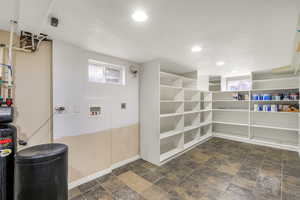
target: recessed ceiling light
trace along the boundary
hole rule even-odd
[[[232,70],[231,73],[234,74],[238,72],[236,70]]]
[[[198,52],[202,51],[202,48],[199,46],[195,46],[190,50],[193,52]]]
[[[148,15],[144,12],[146,11],[140,10],[136,10],[132,15],[132,19],[137,22],[143,22],[147,21],[148,17]]]
[[[226,63],[224,61],[220,61],[215,64],[218,66],[222,66]]]

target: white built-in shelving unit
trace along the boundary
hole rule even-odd
[[[295,105],[299,108],[299,99],[286,99],[254,100],[252,96],[257,95],[272,94],[282,94],[299,93],[299,75],[287,74],[279,74],[268,71],[255,72],[251,74],[252,88],[246,91],[201,91],[203,88],[208,90],[211,82],[209,77],[201,76],[194,72],[181,75],[176,74],[165,71],[160,62],[152,62],[144,65],[141,69],[140,108],[141,124],[140,129],[141,143],[140,141],[141,156],[143,159],[155,164],[160,165],[201,143],[206,141],[212,137],[219,137],[244,142],[296,151],[300,152],[300,143],[299,130],[300,116],[298,112],[266,112],[254,110],[258,104],[264,105],[268,104],[277,105]]]
[[[299,76],[291,74],[274,74],[269,71],[253,72],[252,75],[252,88],[248,91],[231,91],[213,92],[212,104],[213,116],[213,128],[214,136],[251,143],[291,150],[295,151],[299,151],[299,112],[267,112],[254,110],[255,104],[259,104],[263,105],[268,104],[297,105],[299,108],[299,99],[292,100],[288,99],[282,100],[253,100],[251,95],[278,94],[282,94],[299,93]],[[238,100],[232,97],[241,94],[245,98]]]
[[[141,157],[150,162],[159,165],[192,148],[196,145],[209,139],[212,135],[212,125],[211,127],[212,116],[211,101],[212,97],[210,92],[205,92],[198,89],[198,79],[187,75],[180,75],[163,71],[159,62],[151,62],[143,66],[141,72],[141,126],[140,130],[141,136]]]

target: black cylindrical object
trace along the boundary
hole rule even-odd
[[[37,145],[21,151],[16,154],[15,161],[16,161],[15,168],[15,193],[14,200],[68,200],[68,147],[63,144],[45,144],[43,145]]]
[[[17,131],[15,127],[11,125],[0,124],[0,129],[0,200],[9,200],[13,199],[13,194],[14,194],[13,190],[14,186],[13,180],[14,182],[14,157],[16,149],[16,135]]]

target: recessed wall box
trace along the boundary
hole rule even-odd
[[[101,109],[102,111],[101,106],[95,105],[90,105],[89,108],[89,116],[92,117],[99,117],[101,114]]]

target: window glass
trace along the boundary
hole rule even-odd
[[[249,77],[230,77],[232,78],[227,78],[227,90],[231,91],[246,90],[250,90],[251,88],[251,82]]]
[[[88,72],[89,78],[89,82],[105,83],[116,84],[124,85],[125,83],[125,75],[124,71],[125,71],[123,66],[120,66],[107,63],[99,62],[100,61],[89,60]]]

